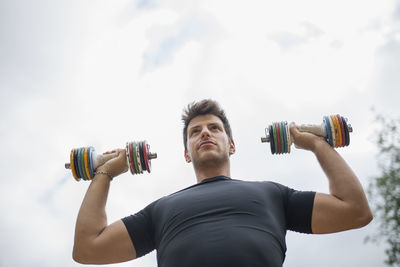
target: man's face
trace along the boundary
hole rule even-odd
[[[205,115],[200,115],[192,119],[189,124],[187,130],[187,150],[185,150],[185,158],[187,162],[192,162],[196,166],[200,166],[209,162],[217,164],[219,162],[230,159],[229,158],[235,151],[235,146],[233,141],[230,141],[225,131],[222,121],[217,116],[210,114]]]

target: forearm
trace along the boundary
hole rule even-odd
[[[74,252],[78,251],[82,251],[81,247],[86,249],[82,250],[88,252],[92,242],[94,242],[96,237],[100,235],[107,225],[107,218],[105,209],[110,183],[110,179],[104,174],[96,174],[89,187],[84,198],[78,214],[75,231]]]

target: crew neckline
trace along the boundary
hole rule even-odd
[[[220,175],[221,176],[217,176],[203,179],[200,183],[197,184],[201,184],[215,181],[220,180],[231,180],[231,178],[226,176]]]

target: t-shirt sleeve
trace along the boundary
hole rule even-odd
[[[315,196],[316,192],[310,191],[300,191],[292,189],[282,185],[278,184],[283,194],[285,207],[286,211],[286,215],[287,229],[290,230],[303,233],[312,233],[312,229],[311,225],[312,221],[312,214]]]
[[[150,252],[155,249],[153,220],[152,219],[152,211],[154,204],[154,202],[142,210],[132,215],[122,218],[122,220],[126,227],[136,251],[137,258],[142,256]]]

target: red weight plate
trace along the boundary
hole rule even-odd
[[[344,126],[346,138],[346,141],[345,146],[348,146],[350,144],[350,140],[349,129],[346,121],[345,118],[342,117],[342,119]]]
[[[149,146],[146,141],[143,141],[143,151],[144,159],[146,167],[147,172],[150,173],[151,171],[151,162],[149,158]]]
[[[276,136],[277,134],[277,142],[278,154],[281,154],[281,142],[280,137],[279,124],[277,123],[275,123],[275,127],[277,132]]]

